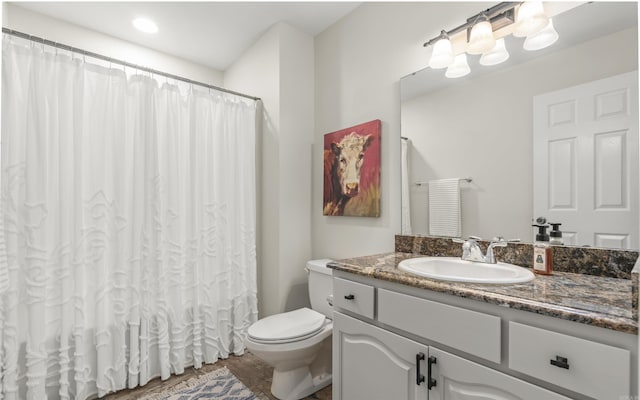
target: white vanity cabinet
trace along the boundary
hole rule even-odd
[[[349,400],[366,399],[411,400],[428,399],[428,390],[426,384],[416,384],[417,377],[426,375],[426,360],[429,350],[427,346],[337,312],[334,315],[333,342],[333,399]]]
[[[334,275],[334,300],[333,355],[333,400],[479,400],[496,399],[505,400],[616,399],[634,398],[637,379],[631,378],[637,371],[637,336],[543,316],[452,296],[358,276],[336,271]],[[549,361],[558,356],[568,357],[569,369]],[[605,343],[594,341],[589,330],[596,330]],[[567,335],[567,326],[588,339]]]
[[[430,347],[340,313],[336,311],[334,315],[333,346],[334,350],[333,383],[333,400],[485,400],[489,399],[514,400],[526,399],[569,400],[569,398],[557,394],[433,347]]]

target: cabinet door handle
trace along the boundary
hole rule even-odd
[[[428,381],[427,386],[428,390],[430,390],[437,385],[437,381],[436,380],[432,378],[432,365],[436,364],[438,359],[434,356],[430,356],[427,361],[428,367],[427,375]]]
[[[343,297],[347,300],[351,300],[355,299],[355,296],[352,294],[348,294],[350,295],[346,295]]]
[[[421,352],[420,352],[416,354],[416,385],[420,385],[421,383],[425,381],[425,376],[421,374],[420,365],[420,361],[425,360],[425,354]]]
[[[560,368],[567,369],[569,369],[568,359],[564,357],[558,356],[557,355],[555,360],[550,360],[550,364]]]

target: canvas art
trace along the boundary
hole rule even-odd
[[[381,140],[381,120],[374,120],[369,122],[326,134],[324,138],[324,177],[323,214],[327,216],[347,216],[380,217],[380,162]]]

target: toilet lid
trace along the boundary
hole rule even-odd
[[[325,319],[324,315],[308,308],[303,308],[297,310],[270,316],[260,320],[250,326],[248,330],[248,334],[250,338],[260,341],[275,341],[280,342],[293,340],[311,336],[322,329]]]

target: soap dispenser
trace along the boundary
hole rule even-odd
[[[531,225],[538,228],[538,233],[537,233],[535,238],[535,242],[549,242],[550,238],[546,231],[548,227],[548,225],[543,223],[544,224],[535,224]]]
[[[563,224],[559,223],[549,223],[550,226],[551,224],[552,229],[549,235],[550,237],[549,243],[552,245],[563,245],[562,233],[559,229],[559,226]]]
[[[553,266],[552,249],[549,243],[550,238],[546,231],[549,225],[543,224],[535,224],[531,226],[538,227],[538,231],[535,242],[533,246],[533,269],[535,273],[543,275],[551,275]]]

